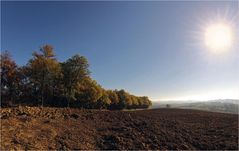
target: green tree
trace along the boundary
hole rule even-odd
[[[85,78],[89,77],[90,73],[89,68],[88,70],[89,66],[87,59],[83,56],[78,55],[74,55],[74,56],[67,60],[66,62],[62,63],[63,75],[63,81],[65,90],[65,94],[67,98],[68,102],[68,108],[70,103],[70,102],[76,100],[75,96],[77,88],[77,87]]]

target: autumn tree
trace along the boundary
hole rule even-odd
[[[34,105],[38,102],[36,102],[38,93],[37,94],[38,90],[37,91],[36,87],[34,87],[34,83],[33,83],[30,81],[31,73],[28,67],[26,66],[22,66],[20,67],[19,68],[19,73],[21,81],[20,79],[19,83],[19,87],[21,92],[19,97],[20,97],[19,103],[21,104],[22,103],[30,104]]]
[[[33,58],[29,61],[27,66],[29,74],[29,79],[33,85],[33,89],[34,89],[38,91],[38,97],[39,95],[41,102],[42,107],[43,105],[44,99],[49,96],[49,93],[52,93],[54,90],[55,78],[59,76],[61,69],[59,64],[56,58],[55,57],[53,47],[49,45],[43,45],[45,46],[41,47],[39,52],[34,52],[33,54]]]
[[[111,101],[108,94],[106,90],[103,90],[102,92],[102,96],[98,99],[96,103],[96,107],[95,108],[101,109],[105,109],[109,108],[109,107],[111,103]]]
[[[76,88],[75,98],[76,98],[78,106],[85,108],[95,108],[98,100],[102,97],[103,93],[103,90],[101,86],[94,80],[93,80],[89,77],[86,78],[80,82],[78,84]]]
[[[127,108],[127,107],[129,103],[130,101],[131,103],[130,98],[130,97],[126,91],[122,89],[122,90],[117,91],[117,94],[119,99],[118,108],[120,109]]]
[[[90,77],[89,64],[87,59],[83,56],[79,55],[75,55],[69,59],[62,63],[58,62],[54,53],[53,47],[49,45],[43,45],[39,51],[33,53],[33,57],[28,61],[27,65],[19,67],[17,65],[11,58],[8,52],[3,52],[1,55],[1,95],[2,101],[9,103],[14,101],[18,103],[25,103],[29,105],[37,105],[40,99],[42,105],[57,106],[61,106],[63,107],[68,106],[91,109],[89,108],[102,109],[125,109],[147,108],[152,105],[148,97],[143,96],[143,97],[136,96],[129,93],[124,90],[106,90]]]
[[[1,71],[1,97],[4,99],[1,101],[7,101],[8,98],[11,102],[15,100],[16,100],[18,95],[19,95],[19,83],[20,79],[19,76],[18,67],[16,63],[12,59],[8,51],[6,51],[1,54]],[[8,102],[4,102],[6,103]]]
[[[111,102],[110,101],[109,109],[117,109],[119,102],[119,98],[116,92],[118,90],[112,91],[114,90],[107,90],[106,93],[107,93],[109,98]]]

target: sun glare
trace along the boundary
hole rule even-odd
[[[225,99],[239,99],[239,90],[236,86],[235,88],[221,89],[206,90],[199,92],[194,92],[186,94],[181,96],[170,98],[163,98],[160,100],[171,100],[175,101],[180,100],[191,100],[204,101],[208,100]]]
[[[208,26],[205,31],[204,36],[205,44],[211,51],[216,52],[221,52],[229,50],[229,49],[232,45],[233,41],[233,34],[232,27],[229,27],[231,26],[226,24],[220,23],[216,24],[213,24]]]

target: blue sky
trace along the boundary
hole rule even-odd
[[[105,88],[115,89],[119,89],[123,88],[132,93],[138,95],[146,95],[153,100],[192,99],[239,98],[239,62],[238,29],[234,28],[235,37],[235,41],[233,46],[222,54],[215,54],[211,52],[204,45],[202,41],[204,30],[209,22],[217,22],[221,20],[225,20],[238,27],[238,1],[220,2],[143,2],[120,2],[1,2],[1,50],[9,50],[16,62],[20,65],[26,64],[34,50],[38,50],[41,45],[46,44],[50,44],[54,46],[58,61],[63,61],[75,54],[78,53],[87,57],[91,65],[92,77]]]

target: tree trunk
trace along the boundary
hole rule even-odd
[[[72,88],[70,87],[68,92],[71,92],[68,94],[70,94],[67,100],[68,102],[67,108],[68,107],[69,108],[70,107],[70,103],[72,94]]]
[[[42,86],[41,91],[41,105],[43,108],[44,96],[44,89],[45,85],[44,87],[45,83],[44,85],[45,81],[45,75],[43,74]]]
[[[41,98],[41,106],[43,107],[44,96],[43,95],[43,91],[42,89]]]
[[[67,107],[69,108],[69,102],[70,102],[68,98],[68,103]]]

